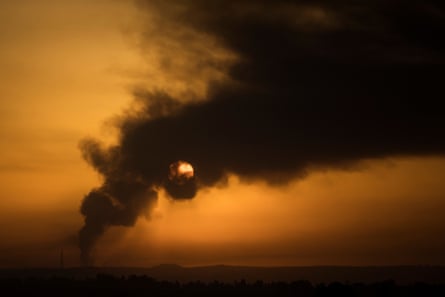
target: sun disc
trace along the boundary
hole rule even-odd
[[[178,183],[182,183],[194,177],[194,170],[193,166],[189,163],[188,162],[179,160],[179,161],[172,163],[169,168],[169,179]]]

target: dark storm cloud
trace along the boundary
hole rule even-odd
[[[86,260],[95,240],[109,225],[132,225],[148,204],[156,200],[154,188],[165,185],[172,198],[189,198],[195,187],[207,187],[223,181],[229,171],[248,179],[262,179],[279,184],[304,173],[311,167],[342,167],[364,158],[377,158],[395,155],[420,155],[443,154],[445,150],[445,119],[441,101],[444,97],[443,83],[445,12],[439,2],[431,1],[256,1],[178,1],[139,1],[139,7],[157,14],[160,20],[159,29],[162,33],[163,23],[169,23],[211,36],[239,56],[239,60],[229,71],[230,81],[213,83],[205,101],[178,105],[179,98],[172,98],[162,92],[139,92],[135,95],[144,106],[141,112],[120,120],[120,144],[105,149],[93,140],[83,141],[82,150],[87,161],[104,176],[104,185],[87,195],[81,208],[87,222],[81,233],[81,247]],[[186,160],[195,166],[197,184],[172,188],[166,180],[169,164],[178,160]],[[187,48],[187,37],[183,41]]]

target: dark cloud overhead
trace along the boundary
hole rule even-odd
[[[283,182],[303,174],[311,167],[329,168],[347,166],[361,159],[405,155],[432,155],[445,153],[445,116],[440,102],[444,97],[442,71],[444,63],[445,10],[438,1],[273,1],[177,1],[138,1],[140,9],[146,9],[158,16],[160,33],[165,24],[171,24],[211,36],[223,46],[238,55],[239,59],[228,71],[229,80],[210,84],[206,100],[184,103],[160,90],[138,91],[135,95],[143,106],[139,112],[120,119],[120,143],[111,147],[103,147],[95,140],[85,140],[81,146],[85,158],[104,178],[104,185],[85,197],[81,208],[87,222],[81,232],[81,246],[85,262],[95,241],[109,225],[131,225],[156,199],[155,189],[164,186],[172,198],[191,198],[200,187],[209,187],[223,181],[229,172],[248,179],[263,179],[273,183]],[[193,164],[197,178],[183,190],[180,185],[169,186],[167,179],[169,164],[183,159]],[[187,51],[187,34],[182,41]],[[141,34],[148,40],[151,34]]]

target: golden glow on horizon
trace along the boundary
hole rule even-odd
[[[441,236],[440,226],[445,225],[445,219],[441,214],[445,206],[443,198],[445,187],[441,178],[445,173],[445,158],[398,158],[387,160],[362,162],[361,170],[348,171],[332,170],[311,173],[305,179],[292,181],[288,186],[272,187],[260,182],[244,184],[235,176],[230,176],[228,186],[200,191],[195,199],[184,202],[171,201],[162,191],[158,204],[151,214],[149,220],[140,219],[133,229],[111,228],[97,248],[98,265],[106,265],[111,262],[145,266],[166,263],[177,263],[183,265],[231,264],[236,265],[397,265],[405,263],[437,263],[439,258],[445,263],[440,247],[445,247],[445,241]],[[416,252],[425,245],[437,247],[426,253]]]

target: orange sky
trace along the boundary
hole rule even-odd
[[[76,238],[83,219],[78,210],[83,196],[101,181],[98,176],[82,159],[77,145],[84,136],[92,136],[112,140],[113,131],[103,124],[130,106],[132,87],[142,84],[149,87],[168,88],[170,92],[186,93],[192,89],[199,97],[206,93],[206,77],[221,77],[221,73],[202,71],[192,78],[160,71],[156,58],[157,40],[152,45],[154,55],[145,58],[137,48],[134,32],[141,21],[135,7],[125,1],[40,1],[3,1],[0,6],[0,266],[58,266],[59,250],[64,247],[67,265],[80,265]],[[158,205],[151,214],[140,218],[134,228],[111,228],[100,241],[95,251],[97,265],[153,265],[166,262],[187,265],[218,264],[277,265],[301,265],[350,264],[354,265],[403,264],[445,264],[444,214],[445,208],[445,158],[394,158],[376,161],[364,161],[356,170],[316,171],[285,186],[272,187],[261,182],[243,183],[235,176],[231,176],[229,186],[201,191],[193,201],[171,202],[162,192]],[[214,46],[211,41],[199,39],[195,42],[208,42],[208,49],[216,53],[215,60],[233,61],[236,57]],[[193,66],[184,62],[184,69],[190,70]]]

